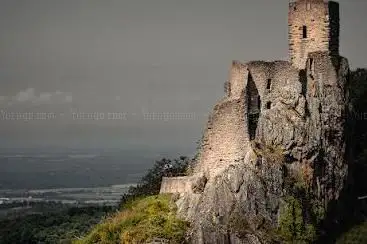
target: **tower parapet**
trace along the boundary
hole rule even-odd
[[[299,69],[305,69],[308,53],[319,51],[326,52],[333,56],[339,55],[339,35],[340,31],[339,8],[339,4],[333,1],[315,0],[297,0],[289,3],[289,12],[288,16],[289,32],[289,52],[290,62]]]

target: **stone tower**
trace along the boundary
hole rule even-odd
[[[339,55],[339,34],[340,30],[339,13],[339,5],[337,2],[320,0],[297,0],[289,3],[289,12],[288,16],[289,32],[289,54],[292,65],[299,69],[305,69],[308,53],[318,51],[329,52],[330,56]]]

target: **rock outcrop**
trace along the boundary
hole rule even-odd
[[[310,242],[315,236],[315,229],[329,209],[330,204],[338,199],[347,176],[347,163],[345,159],[345,131],[347,103],[345,89],[349,73],[348,61],[344,58],[332,56],[324,52],[309,53],[306,70],[297,71],[290,63],[282,61],[270,62],[251,62],[247,64],[233,62],[230,80],[226,97],[216,105],[207,125],[194,172],[190,177],[177,179],[165,179],[165,185],[170,182],[182,182],[186,186],[179,189],[171,189],[171,193],[180,193],[177,202],[179,215],[193,224],[188,235],[192,243],[270,243],[276,238]],[[297,233],[292,229],[295,224],[308,235]],[[239,85],[238,80],[245,81]],[[294,211],[299,213],[297,218]]]
[[[298,238],[307,242],[314,237],[313,229],[324,216],[330,203],[338,199],[347,175],[347,164],[345,160],[345,143],[344,128],[346,121],[346,101],[344,88],[346,84],[349,72],[347,60],[340,57],[330,57],[325,53],[311,53],[309,58],[314,60],[313,72],[299,72],[298,81],[289,82],[278,89],[273,90],[271,96],[271,107],[262,107],[258,119],[255,139],[242,143],[247,146],[242,155],[224,160],[218,157],[199,157],[195,181],[191,185],[196,191],[182,192],[176,203],[179,210],[179,215],[192,222],[192,227],[188,235],[192,243],[271,243],[276,235],[282,238]],[[299,228],[310,229],[309,235],[299,236],[295,233],[287,233],[288,221],[299,221]],[[287,219],[287,211],[298,206],[301,213],[301,220],[292,214],[291,218]],[[234,98],[235,104],[248,104],[244,95],[241,99]],[[277,63],[261,63],[265,67],[276,67]],[[236,109],[239,118],[248,113]],[[211,120],[208,125],[215,130],[215,125]],[[202,150],[209,150],[205,140]],[[221,144],[221,140],[217,138],[216,143]],[[247,93],[245,86],[243,94]],[[214,155],[220,155],[217,150]],[[221,113],[220,109],[214,112]],[[220,103],[228,103],[227,100]],[[248,133],[245,129],[242,133]],[[210,165],[216,165],[213,169]]]

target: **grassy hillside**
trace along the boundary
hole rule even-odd
[[[169,195],[160,195],[158,196],[152,196],[133,201],[133,202],[126,204],[123,209],[96,226],[86,237],[74,241],[74,244],[85,244],[102,243],[106,244],[113,243],[143,243],[154,240],[156,238],[160,238],[168,240],[172,243],[183,243],[185,231],[188,225],[185,221],[181,220],[176,217],[176,208]]]

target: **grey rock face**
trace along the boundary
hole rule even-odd
[[[254,159],[253,164],[248,165],[243,162],[231,165],[222,173],[209,181],[206,186],[205,191],[201,194],[183,194],[177,202],[177,204],[181,217],[187,218],[193,225],[193,231],[191,234],[191,243],[261,243],[258,236],[266,235],[266,233],[262,233],[268,225],[273,226],[277,221],[280,202],[279,198],[282,194],[283,176],[282,168],[280,164],[266,162],[266,159],[260,159],[252,152]]]
[[[271,106],[262,106],[256,128],[256,137],[252,140],[243,142],[249,145],[244,153],[245,157],[239,160],[228,160],[219,162],[223,169],[207,178],[201,178],[191,185],[196,187],[193,192],[182,193],[177,202],[179,215],[191,222],[191,228],[188,234],[191,243],[271,243],[271,231],[279,227],[283,207],[288,196],[293,193],[289,183],[289,175],[293,175],[296,180],[313,196],[315,201],[322,206],[322,211],[327,211],[330,202],[338,199],[345,182],[348,168],[345,159],[345,143],[344,128],[346,121],[346,101],[344,88],[347,81],[349,69],[347,60],[340,57],[331,57],[326,53],[310,53],[309,60],[305,72],[299,72],[296,77],[292,76],[283,78],[293,81],[282,84],[282,89],[275,89],[272,93],[261,92],[264,88],[259,88],[261,98],[271,99]],[[247,104],[247,97],[243,95],[243,103]],[[252,73],[255,80],[258,74]],[[244,138],[250,138],[247,134]]]
[[[192,184],[192,191],[195,193],[202,193],[204,191],[207,181],[207,180],[206,176],[202,175],[202,176],[197,177]]]
[[[307,90],[306,98],[307,97],[309,117],[307,122],[308,130],[307,152],[315,152],[306,158],[314,159],[316,171],[322,172],[315,175],[317,182],[320,182],[321,188],[319,194],[326,197],[326,203],[338,197],[343,185],[347,171],[347,165],[345,161],[345,136],[346,114],[347,103],[345,93],[345,88],[347,81],[349,69],[347,60],[341,57],[329,57],[323,53],[314,53],[309,56],[315,60],[315,69],[320,72],[315,72],[313,76],[307,76],[307,86],[313,88]]]

